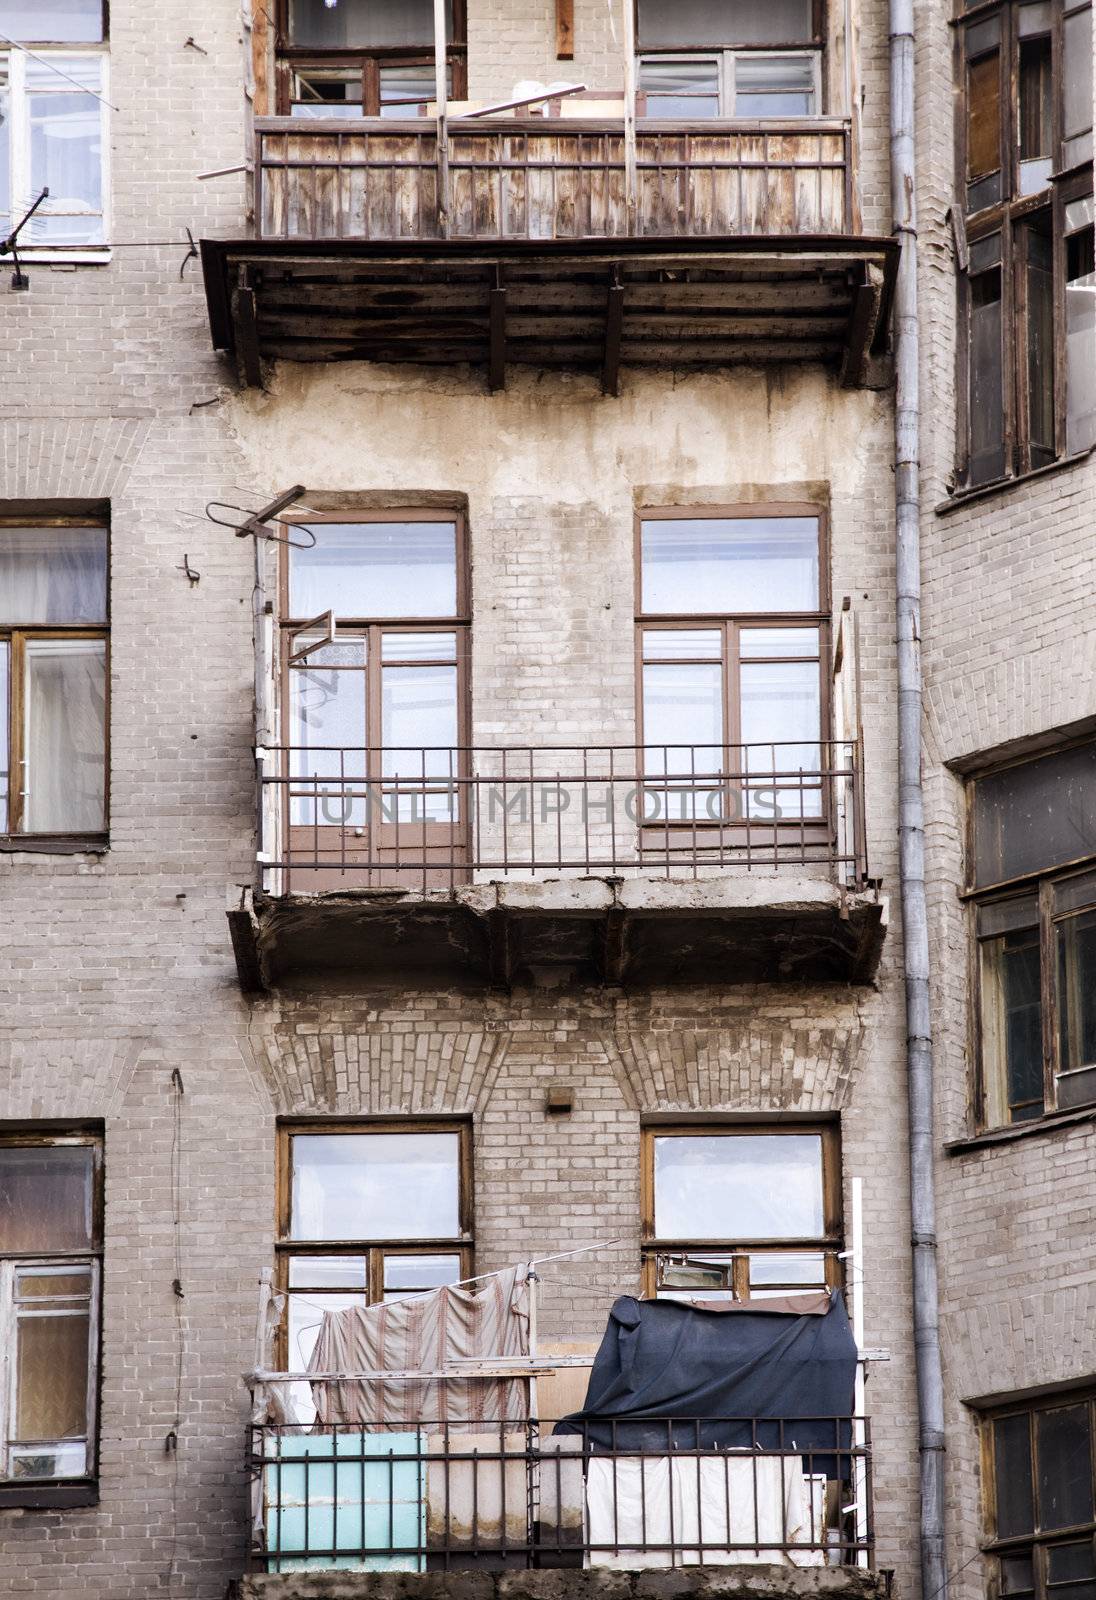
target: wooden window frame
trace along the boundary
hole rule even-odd
[[[635,625],[635,717],[639,752],[645,749],[643,668],[645,664],[644,632],[689,629],[721,632],[721,675],[724,746],[741,744],[740,653],[732,660],[742,630],[784,627],[817,630],[820,684],[818,741],[825,747],[832,730],[831,673],[830,548],[828,517],[823,506],[808,502],[766,502],[761,504],[735,503],[719,506],[666,506],[637,508],[634,519]],[[658,520],[703,521],[741,518],[755,520],[785,517],[810,517],[818,522],[818,610],[799,612],[670,613],[643,612],[643,523]],[[751,819],[744,815],[726,819],[669,819],[656,825],[661,829],[699,831],[749,828]],[[827,787],[823,783],[821,815],[807,819],[807,826],[831,826]],[[801,660],[813,658],[759,658],[764,664],[778,659]],[[799,831],[800,819],[791,818],[788,825]]]
[[[969,922],[967,987],[971,997],[969,1039],[972,1070],[969,1115],[975,1134],[1007,1129],[1034,1127],[1086,1109],[1096,1112],[1096,1100],[1062,1108],[1057,1105],[1057,1083],[1061,1072],[1056,933],[1058,923],[1083,912],[1085,905],[1062,910],[1057,903],[1058,890],[1093,876],[1092,907],[1096,908],[1096,853],[1006,880],[982,885],[975,884],[975,791],[980,779],[1048,755],[1059,754],[1092,742],[1086,737],[973,774],[966,783],[964,827],[965,885],[960,897],[966,903]],[[1004,1073],[1005,1062],[989,1063],[989,1044],[981,970],[981,945],[999,935],[978,933],[978,910],[1037,896],[1043,1071],[1043,1112],[1036,1117],[999,1123],[989,1117],[991,1072]]]
[[[278,1122],[276,1134],[275,1281],[278,1293],[285,1297],[285,1309],[276,1340],[277,1361],[287,1371],[289,1315],[289,1269],[292,1259],[319,1255],[364,1258],[367,1266],[367,1288],[363,1291],[311,1287],[302,1292],[312,1295],[364,1293],[367,1304],[379,1304],[383,1298],[383,1264],[386,1257],[406,1255],[459,1255],[461,1280],[469,1278],[473,1273],[474,1245],[473,1126],[468,1117],[407,1117],[283,1119]],[[300,1135],[413,1134],[442,1133],[458,1135],[459,1234],[443,1239],[393,1239],[299,1240],[291,1238],[292,1168],[292,1139]]]
[[[362,117],[380,117],[380,67],[385,66],[427,66],[433,71],[435,61],[433,41],[426,41],[420,46],[399,46],[339,48],[293,45],[289,35],[289,0],[275,0],[275,109],[278,116],[289,116],[291,112],[293,74],[304,70],[338,66],[360,66],[362,75]],[[467,0],[453,0],[453,38],[447,42],[446,58],[451,76],[450,96],[458,102],[467,96]]]
[[[764,55],[809,54],[816,60],[814,73],[816,110],[803,119],[786,119],[807,121],[827,114],[826,77],[826,58],[828,43],[826,36],[826,0],[811,0],[811,37],[788,42],[757,44],[692,44],[646,45],[641,38],[639,23],[639,0],[633,0],[633,20],[637,67],[647,58],[672,57],[717,57],[720,107],[718,118],[704,121],[734,120],[733,101],[733,58],[737,55]],[[637,95],[637,116],[647,116],[646,96],[640,91]]]
[[[104,1137],[101,1130],[73,1129],[0,1131],[0,1149],[88,1147],[93,1151],[92,1245],[89,1250],[0,1252],[0,1452],[0,1510],[6,1507],[39,1508],[90,1505],[98,1503],[100,1403],[102,1368],[102,1300],[104,1205]],[[91,1271],[90,1309],[88,1343],[88,1392],[87,1471],[80,1476],[45,1479],[22,1479],[3,1475],[8,1445],[8,1416],[15,1401],[16,1389],[14,1323],[14,1300],[10,1291],[15,1266],[88,1266]]]
[[[840,1131],[834,1120],[722,1121],[649,1121],[641,1125],[640,1175],[641,1221],[641,1289],[646,1298],[656,1298],[658,1258],[666,1254],[733,1254],[733,1292],[735,1300],[750,1300],[749,1255],[823,1254],[827,1289],[844,1287],[842,1252],[844,1248]],[[688,1240],[659,1238],[655,1232],[655,1140],[665,1137],[759,1136],[784,1137],[807,1134],[821,1137],[824,1233],[816,1238],[751,1239],[744,1236],[721,1239]],[[812,1292],[807,1288],[786,1290],[789,1295]],[[703,1300],[703,1291],[698,1290],[695,1298]]]
[[[1035,1576],[1035,1600],[1052,1600],[1053,1591],[1048,1592],[1045,1551],[1056,1545],[1080,1543],[1086,1538],[1096,1539],[1096,1513],[1092,1522],[1064,1529],[1042,1530],[998,1539],[996,1533],[996,1471],[994,1424],[1009,1417],[1028,1415],[1030,1428],[1033,1496],[1037,1494],[1038,1473],[1035,1419],[1040,1413],[1082,1404],[1089,1406],[1090,1457],[1094,1475],[1093,1492],[1096,1507],[1096,1389],[1089,1384],[992,1406],[979,1411],[983,1528],[982,1551],[989,1558],[1032,1555]],[[990,1592],[1000,1596],[999,1568]]]
[[[988,0],[953,18],[958,106],[955,143],[955,195],[956,230],[961,240],[957,273],[957,388],[958,404],[955,479],[959,487],[978,489],[1026,476],[1068,456],[1066,443],[1067,375],[1065,300],[1066,292],[1065,206],[1093,193],[1091,160],[1066,165],[1064,115],[1063,34],[1065,19],[1086,9],[1070,0],[1048,0],[1052,11],[1051,174],[1044,188],[1027,195],[1020,193],[1019,120],[1019,16],[1022,0]],[[972,480],[970,417],[972,290],[966,256],[970,247],[999,233],[1001,237],[1002,388],[1004,473]],[[1050,461],[1034,459],[1028,416],[1026,299],[1022,239],[1024,227],[1041,212],[1049,215],[1053,265],[1053,386],[1054,440]],[[967,29],[998,19],[999,97],[998,150],[1002,160],[999,199],[971,211],[968,198],[968,61],[980,59],[989,50],[967,57]],[[1072,453],[1078,459],[1093,447],[1087,444]]]
[[[13,516],[0,514],[0,527],[39,528],[66,527],[104,529],[107,543],[107,579],[106,620],[101,624],[68,626],[51,623],[17,625],[0,623],[0,642],[10,644],[8,727],[9,791],[7,831],[0,830],[0,848],[9,851],[75,851],[105,847],[109,839],[110,814],[111,734],[111,535],[108,517],[92,514],[54,516],[42,515]],[[104,763],[104,829],[87,833],[31,833],[22,831],[25,686],[25,647],[28,639],[83,639],[103,640],[105,650]]]

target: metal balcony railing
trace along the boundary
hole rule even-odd
[[[612,1419],[583,1421],[570,1434],[554,1435],[551,1422],[402,1423],[255,1425],[249,1433],[249,1466],[253,1489],[252,1564],[271,1572],[329,1565],[362,1570],[432,1571],[470,1568],[609,1566],[628,1569],[772,1563],[796,1568],[874,1565],[869,1421],[858,1416],[774,1420],[745,1418],[643,1419],[645,1449],[628,1448],[636,1423]]]
[[[451,119],[440,160],[437,125],[428,120],[360,119],[322,124],[284,117],[255,120],[255,213],[263,240],[609,240],[628,237],[839,236],[858,232],[853,186],[851,122],[842,118],[638,124],[629,159],[623,119]]]
[[[270,893],[360,887],[452,888],[460,884],[600,875],[705,878],[727,872],[793,869],[859,888],[867,878],[863,817],[863,766],[859,741],[822,741],[810,744],[468,747],[272,746],[260,750],[260,857]]]

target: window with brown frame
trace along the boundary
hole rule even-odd
[[[102,1211],[102,1140],[94,1134],[0,1134],[0,1503],[33,1503],[34,1494],[53,1493],[39,1503],[63,1504],[66,1492],[76,1504],[80,1497],[75,1481],[95,1478]],[[32,1498],[19,1501],[22,1490]]]
[[[299,839],[318,861],[350,851],[364,861],[398,860],[402,841],[448,862],[460,848],[466,824],[461,786],[468,735],[469,576],[464,518],[454,513],[418,509],[364,514],[341,512],[308,519],[315,546],[283,549],[282,590],[284,702],[288,709],[290,850]]]
[[[804,1294],[841,1285],[840,1151],[836,1126],[796,1124],[769,1126],[749,1124],[646,1126],[641,1133],[644,1291],[649,1296],[695,1300],[745,1300]]]
[[[829,631],[822,517],[815,506],[643,511],[639,517],[637,659],[646,820],[688,825],[822,820],[824,807],[820,744],[829,717],[826,698]],[[794,785],[782,786],[773,773],[805,774]]]
[[[973,900],[979,1072],[975,1099],[980,1127],[1001,1127],[1096,1104],[1096,812],[1096,743],[1088,742],[972,779],[969,806],[970,849],[968,879]]]
[[[1096,335],[1096,277],[1093,260],[1092,119],[1092,6],[1071,0],[998,0],[972,7],[960,21],[962,104],[959,187],[964,197],[966,261],[960,273],[960,319],[963,333],[965,440],[958,478],[971,487],[1022,474],[1088,449],[1096,440],[1096,377],[1092,351]]]
[[[1090,1600],[1096,1590],[1096,1492],[1093,1443],[1096,1432],[1096,1401],[1091,1392],[1061,1395],[995,1409],[983,1418],[983,1484],[989,1552],[996,1572],[992,1592],[1003,1600]]]
[[[294,117],[406,117],[422,115],[435,97],[434,0],[294,0],[277,0],[277,112]],[[466,0],[447,0],[447,57],[450,95],[457,100],[466,96]]]
[[[388,1301],[462,1281],[472,1272],[471,1128],[465,1121],[398,1120],[281,1125],[278,1136],[278,1282],[287,1299],[281,1353],[287,1371],[304,1371],[313,1352],[324,1312]],[[310,1404],[306,1386],[301,1384],[297,1410]]]
[[[14,838],[100,842],[106,835],[107,785],[108,535],[105,525],[90,525],[86,519],[46,518],[35,520],[0,519],[0,835]]]
[[[678,120],[700,118],[792,118],[816,115],[822,110],[823,9],[820,0],[637,0],[636,35],[639,54],[637,77],[641,115]]]

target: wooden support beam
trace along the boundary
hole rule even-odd
[[[494,393],[503,390],[506,384],[506,311],[507,291],[500,274],[490,292],[489,373],[489,390]]]
[[[882,295],[882,275],[867,262],[862,268],[862,280],[855,289],[840,377],[841,387],[850,388],[859,385],[863,380],[869,350],[874,337],[878,320]]]
[[[236,340],[236,349],[245,387],[262,387],[262,378],[255,292],[248,282],[247,268],[241,267],[238,286],[232,294],[232,311]]]
[[[624,288],[620,280],[620,268],[614,268],[608,295],[606,314],[604,355],[602,377],[602,389],[605,394],[615,396],[619,394],[619,376],[623,323]]]
[[[627,949],[625,913],[619,906],[615,906],[607,913],[603,943],[603,976],[605,984],[618,985],[623,982],[627,961]]]
[[[561,60],[570,60],[574,58],[574,0],[556,0],[556,57]]]
[[[495,988],[509,989],[512,979],[512,960],[510,944],[510,924],[508,911],[496,906],[487,915],[489,983]]]

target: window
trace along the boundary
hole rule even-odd
[[[966,441],[960,476],[971,487],[1031,471],[1096,444],[1096,419],[1092,351],[1096,314],[1094,307],[1092,180],[1085,166],[1092,158],[1092,8],[1066,0],[1012,0],[961,24],[964,102],[960,179],[967,217],[967,264],[960,276],[960,315],[964,329]]]
[[[95,1453],[101,1239],[101,1142],[91,1135],[41,1136],[0,1135],[0,1447],[0,1503],[12,1497],[12,1486],[94,1477]]]
[[[106,831],[107,763],[107,532],[105,528],[56,519],[29,524],[0,523],[0,834],[15,837],[100,839]]]
[[[638,0],[637,35],[639,52],[638,77],[642,113],[650,117],[681,119],[713,117],[790,118],[814,115],[821,111],[821,9],[811,0],[745,0]]]
[[[406,845],[450,860],[462,820],[463,751],[467,744],[467,650],[470,618],[463,520],[452,513],[414,512],[349,520],[310,518],[315,547],[284,551],[283,637],[290,738],[290,850],[297,841],[319,861],[328,852],[361,860],[397,860]]]
[[[643,1216],[645,1293],[683,1299],[757,1299],[809,1293],[839,1285],[841,1238],[839,1152],[835,1127],[789,1125],[776,1129],[744,1125],[701,1128],[692,1125],[677,1127],[651,1126],[643,1130]]]
[[[399,1122],[281,1127],[279,1134],[279,1221],[277,1250],[280,1286],[287,1296],[283,1354],[289,1371],[304,1370],[315,1346],[323,1313],[394,1299],[464,1280],[472,1271],[471,1142],[468,1124]],[[306,1385],[298,1385],[297,1412],[310,1404]]]
[[[34,43],[33,53],[0,43],[0,237],[18,224],[44,188],[50,191],[20,235],[20,249],[43,247],[67,252],[106,243],[107,75],[103,5],[96,0],[16,0],[15,9],[5,8],[2,32],[14,41]]]
[[[1004,1600],[1088,1600],[1096,1590],[1093,1442],[1094,1399],[1057,1397],[998,1411],[984,1419],[984,1485],[990,1548],[998,1579],[996,1591]]]
[[[644,512],[640,519],[638,654],[646,819],[686,824],[823,820],[820,740],[825,722],[823,663],[828,660],[828,619],[825,608],[820,516],[814,507],[789,507],[787,513],[763,514],[749,509],[727,512]]]
[[[278,0],[278,113],[298,117],[418,116],[435,97],[433,0],[341,0],[334,6],[323,0]],[[447,0],[448,93],[458,100],[465,95],[466,59],[465,0]]]
[[[976,942],[981,1073],[977,1097],[980,1124],[997,1128],[1096,1103],[1096,871],[1081,864],[1096,857],[1096,744],[1087,743],[974,779],[970,801],[971,867]]]

